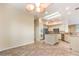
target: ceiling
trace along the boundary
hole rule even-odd
[[[79,24],[79,9],[77,10],[74,9],[79,7],[79,3],[50,3],[48,7],[47,7],[45,12],[43,13],[36,13],[35,11],[32,13],[31,14],[35,16],[38,16],[43,17],[55,12],[57,12],[61,13],[61,17],[55,18],[57,19],[61,19],[61,20],[65,22],[63,23],[74,24]],[[26,10],[25,11],[25,6],[29,3],[10,3],[8,4],[12,5],[18,9],[23,11],[27,13],[31,13],[29,12]],[[50,19],[53,20],[55,19]]]
[[[79,24],[79,9],[76,10],[74,9],[79,7],[79,3],[51,3],[53,4],[49,4],[51,5],[46,9],[47,13],[43,15],[45,16],[55,12],[60,12],[61,13],[61,17],[58,17],[58,19],[61,19],[64,23],[71,24]],[[53,18],[52,20],[54,20]]]

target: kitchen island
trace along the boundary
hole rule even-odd
[[[46,43],[54,45],[54,44],[59,42],[59,39],[61,39],[61,34],[45,34],[45,41]]]

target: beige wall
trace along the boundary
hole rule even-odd
[[[35,42],[34,41],[34,19],[33,15],[28,14],[24,12],[23,11],[16,8],[10,5],[6,5],[2,4],[4,5],[0,5],[0,52],[2,50],[6,50],[7,49],[16,47],[31,43]]]

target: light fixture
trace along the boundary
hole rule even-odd
[[[41,5],[39,4],[41,3],[37,2],[35,3],[36,7],[39,7]]]
[[[62,16],[61,15],[59,12],[54,12],[56,13],[53,13],[42,18],[48,20],[58,17]]]
[[[38,6],[36,9],[37,12],[40,12],[40,8]]]
[[[37,4],[36,2],[36,12],[40,12],[40,13],[44,12],[48,5],[48,4],[43,3],[39,3]]]
[[[41,13],[45,11],[42,7],[41,10],[38,6],[36,9],[36,13],[37,12]]]
[[[46,8],[47,8],[49,4],[36,2],[34,6],[34,4],[28,4],[27,3],[26,8],[28,11],[32,11],[35,10],[36,12],[40,12],[40,13],[44,12]]]
[[[49,18],[47,18],[48,20],[51,19],[56,18],[61,16],[61,14],[57,14],[59,15],[55,15]]]
[[[26,10],[31,11],[33,11],[35,7],[34,4],[29,4],[27,5],[26,6]]]
[[[45,4],[47,3],[41,3],[40,6],[40,8],[47,8],[49,4],[50,3]]]

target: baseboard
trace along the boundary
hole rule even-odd
[[[16,48],[22,46],[34,43],[34,41],[32,41],[30,42],[19,45],[11,47],[10,47],[0,50],[0,52],[10,49]]]

